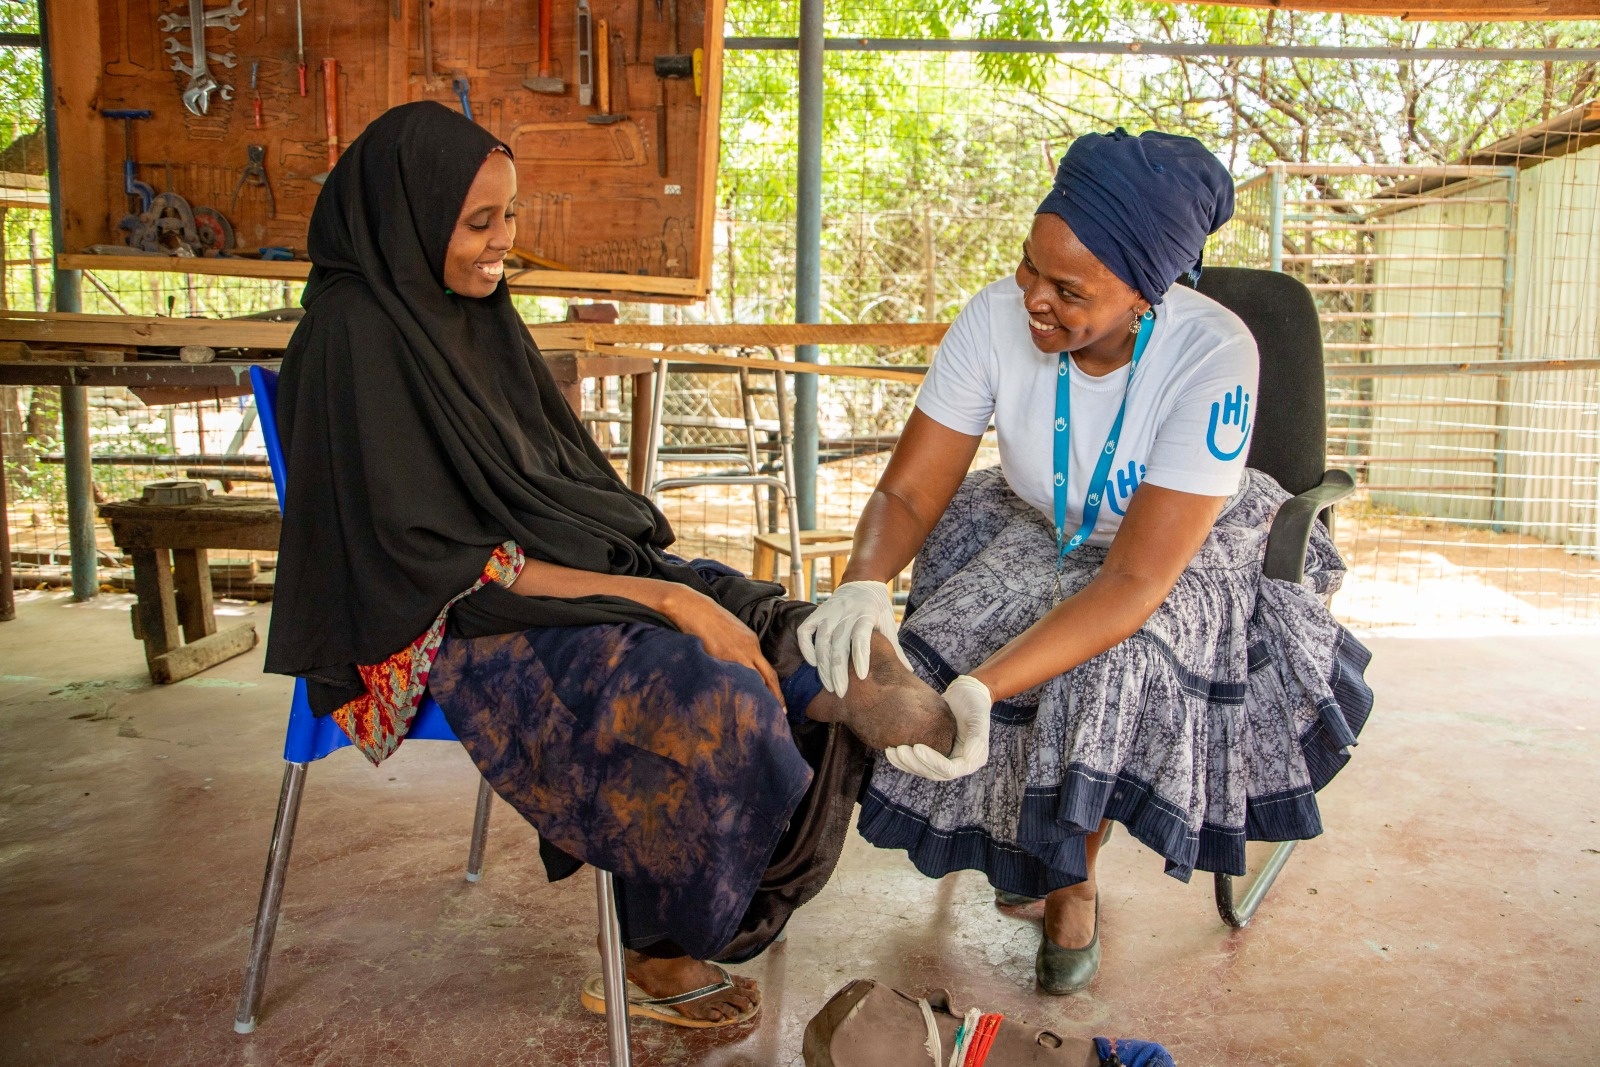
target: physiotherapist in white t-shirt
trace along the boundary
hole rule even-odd
[[[1229,502],[1241,492],[1257,399],[1258,355],[1252,335],[1233,313],[1176,280],[1199,268],[1203,244],[1232,213],[1232,178],[1198,140],[1151,132],[1134,138],[1121,130],[1074,141],[1024,243],[1015,273],[973,296],[945,336],[884,475],[862,511],[843,583],[800,629],[801,650],[835,693],[866,674],[872,632],[898,635],[887,584],[917,556],[905,649],[918,672],[942,683],[958,724],[958,742],[948,757],[921,745],[888,751],[863,805],[862,833],[881,846],[906,848],[923,873],[983,868],[1006,903],[1048,893],[1037,977],[1049,993],[1082,989],[1099,967],[1099,924],[1094,865],[1101,834],[1114,815],[1186,873],[1195,860],[1186,854],[1232,774],[1214,769],[1255,758],[1207,736],[1206,696],[1191,710],[1141,707],[1138,693],[1204,688],[1231,693],[1237,679],[1207,677],[1213,648],[1235,642],[1242,673],[1245,615],[1260,577],[1259,561],[1239,569],[1250,574],[1179,584]],[[989,425],[999,441],[1000,471],[968,472]],[[1133,652],[1122,648],[1160,609],[1170,617]],[[991,705],[997,722],[1018,725],[990,762]],[[1205,632],[1231,626],[1241,632],[1223,639]],[[1071,678],[1092,666],[1099,681]]]

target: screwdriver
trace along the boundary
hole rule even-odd
[[[253,105],[254,127],[260,130],[263,126],[262,99],[258,89],[258,82],[260,59],[252,61],[250,80],[250,86],[253,96]]]
[[[307,68],[305,60],[301,0],[296,0],[296,16],[297,40],[299,95],[303,98],[308,95],[307,82]]]

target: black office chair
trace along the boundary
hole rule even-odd
[[[1314,297],[1300,281],[1279,272],[1249,268],[1207,267],[1195,289],[1236,313],[1255,336],[1260,354],[1260,374],[1255,424],[1246,464],[1271,476],[1294,497],[1281,506],[1270,529],[1263,569],[1265,576],[1297,583],[1303,579],[1305,556],[1315,519],[1321,513],[1331,529],[1332,505],[1354,493],[1355,483],[1345,470],[1325,470],[1327,425],[1322,332]],[[1215,896],[1221,918],[1231,927],[1242,928],[1249,922],[1298,842],[1280,842],[1254,881],[1236,902],[1232,875],[1215,874]]]

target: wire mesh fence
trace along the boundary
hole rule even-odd
[[[1253,9],[1132,4],[984,5],[865,0],[827,5],[831,38],[904,38],[895,50],[831,50],[825,55],[823,319],[841,322],[947,322],[979,288],[1008,274],[1059,155],[1077,134],[1119,126],[1195,134],[1214,147],[1239,181],[1237,217],[1213,240],[1208,261],[1285,269],[1311,286],[1322,310],[1329,364],[1380,365],[1595,358],[1600,128],[1593,57],[1496,60],[1417,49],[1579,48],[1596,41],[1594,24],[1422,24]],[[1355,471],[1363,492],[1337,529],[1355,576],[1343,609],[1364,626],[1431,624],[1467,616],[1495,623],[1600,623],[1595,570],[1600,404],[1595,370],[1550,368],[1533,374],[1330,375],[1329,461]],[[735,0],[729,7],[712,295],[700,309],[622,308],[624,321],[782,321],[793,319],[797,53],[797,5]],[[150,406],[124,389],[90,391],[94,451],[123,460],[95,466],[96,493],[107,500],[135,494],[140,482],[217,465],[187,459],[261,451],[239,398]],[[882,470],[916,394],[904,381],[821,379],[818,526],[849,530]],[[1,387],[0,411],[15,551],[47,559],[67,541],[54,390]],[[752,420],[765,466],[774,465],[772,397],[757,396],[750,414],[732,375],[674,372],[669,383],[662,474],[703,473],[709,465],[675,460],[685,450],[741,452]],[[296,304],[299,283],[85,271],[82,306],[88,312],[233,317]],[[773,525],[773,508],[746,488],[672,493],[663,502],[689,550],[748,565],[754,534]],[[41,116],[36,50],[0,47],[0,173],[42,184],[42,162],[28,163]],[[48,212],[15,206],[4,214],[3,306],[29,310],[51,304]],[[631,382],[618,379],[585,383],[586,422],[615,457],[627,455]],[[919,366],[933,358],[929,347],[824,349],[827,362]],[[920,51],[947,38],[985,38],[1003,50]],[[562,301],[521,300],[530,320],[563,318]],[[1080,45],[1058,56],[1019,52],[1005,41]],[[30,28],[30,3],[2,3],[13,28]],[[232,480],[233,493],[269,492],[264,482]],[[1273,180],[1269,164],[1314,164]]]

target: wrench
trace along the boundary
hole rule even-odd
[[[197,69],[184,62],[181,58],[174,55],[170,69],[195,77]],[[234,98],[234,88],[230,85],[218,83],[214,91],[218,92],[223,100],[230,101]]]
[[[219,85],[208,69],[205,42],[204,0],[189,0],[189,10],[193,64],[190,80],[182,94],[182,100],[186,108],[195,116],[204,116],[208,111],[211,94],[219,90]],[[226,93],[223,99],[229,99]]]
[[[234,68],[236,64],[236,54],[232,52],[218,53],[207,51],[208,62],[217,64],[228,69]],[[192,46],[183,44],[174,37],[168,37],[165,41],[165,50],[168,55],[188,54],[192,55]]]
[[[231,33],[238,30],[237,19],[247,13],[242,0],[232,0],[227,7],[205,12],[205,23],[208,28],[219,28]],[[190,28],[191,15],[171,13],[165,13],[159,16],[160,30],[165,33],[174,33],[179,30]]]
[[[194,78],[198,68],[196,68],[184,62],[182,58],[174,55],[170,69],[187,74]],[[220,91],[222,99],[231,101],[234,95],[232,86],[218,83],[213,91]],[[210,61],[216,61],[219,57],[214,53],[208,53]]]

